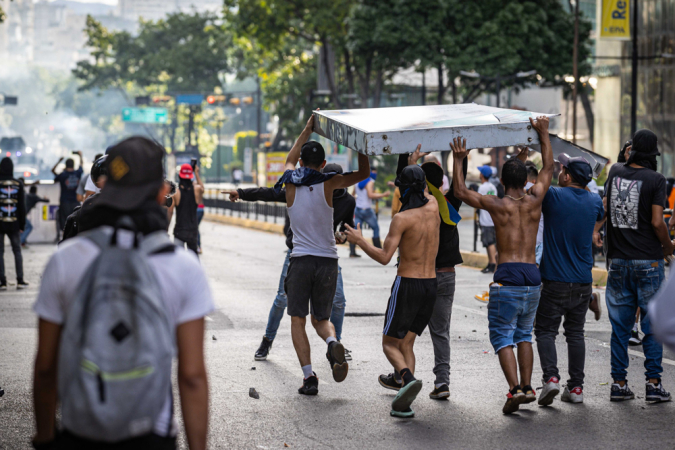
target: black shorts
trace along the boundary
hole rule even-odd
[[[491,245],[496,245],[496,232],[494,226],[481,226],[481,241],[484,247],[486,248]]]
[[[338,260],[333,258],[310,256],[302,256],[300,257],[291,257],[284,285],[288,301],[287,313],[291,316],[306,317],[310,312],[309,304],[311,304],[311,314],[318,321],[330,319],[337,284],[338,272]]]
[[[398,339],[403,339],[409,331],[421,335],[428,324],[433,312],[437,291],[437,278],[426,279],[406,278],[397,276],[393,285],[385,316],[385,320],[383,334]]]

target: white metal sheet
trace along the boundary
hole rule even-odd
[[[544,115],[551,117],[556,115],[491,107],[473,104],[440,105],[320,111],[316,112],[315,132],[340,144],[369,155],[395,154],[411,152],[418,144],[422,144],[423,151],[448,151],[450,143],[454,137],[460,136],[467,139],[467,146],[471,148],[483,148],[503,146],[538,144],[537,132],[531,128],[529,118]]]

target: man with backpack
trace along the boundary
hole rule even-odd
[[[33,442],[35,448],[80,449],[175,449],[177,429],[174,413],[171,376],[173,354],[178,355],[177,376],[187,443],[190,449],[205,450],[208,424],[208,386],[203,352],[204,317],[213,310],[213,302],[207,279],[195,255],[173,245],[166,232],[167,218],[162,206],[168,190],[163,181],[162,159],[164,151],[158,144],[143,137],[134,137],[121,142],[111,149],[106,162],[108,174],[105,188],[83,213],[82,221],[99,226],[63,243],[47,264],[34,310],[39,317],[39,335],[34,377],[34,403],[37,433]],[[62,431],[56,432],[56,410],[60,402]]]

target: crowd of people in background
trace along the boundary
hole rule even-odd
[[[415,340],[429,327],[434,353],[434,386],[428,397],[438,400],[450,397],[450,327],[455,289],[455,266],[462,264],[458,228],[462,203],[477,208],[488,263],[482,272],[494,274],[487,293],[489,337],[508,386],[503,414],[511,414],[528,402],[550,405],[561,391],[563,402],[582,403],[585,378],[584,324],[589,309],[598,321],[601,316],[600,295],[593,291],[594,248],[606,244],[608,264],[606,302],[611,328],[611,402],[636,398],[627,381],[628,346],[638,319],[645,357],[645,401],[662,403],[672,398],[661,383],[663,342],[675,347],[673,301],[664,295],[665,261],[673,258],[675,219],[663,215],[675,200],[672,183],[657,172],[658,139],[650,130],[639,130],[609,172],[602,199],[595,190],[591,165],[584,157],[557,156],[561,168],[557,186],[551,186],[555,164],[545,115],[529,120],[541,143],[542,168],[532,163],[525,147],[503,165],[498,183],[492,166],[479,166],[481,185],[473,191],[466,184],[470,143],[459,137],[450,142],[453,160],[452,184],[436,158],[417,149],[398,158],[391,226],[383,242],[372,202],[392,195],[374,191],[377,174],[366,155],[358,154],[358,170],[345,173],[338,164],[327,164],[323,146],[309,139],[315,122],[312,116],[287,156],[286,171],[275,187],[228,190],[230,200],[286,202],[286,257],[261,344],[253,359],[267,360],[285,311],[291,318],[291,336],[303,377],[298,393],[317,396],[319,387],[306,330],[307,318],[323,342],[334,382],[346,380],[352,355],[342,342],[346,301],[336,245],[349,243],[352,257],[357,247],[384,266],[398,253],[397,274],[393,282],[383,323],[382,350],[394,370],[377,378],[383,388],[396,391],[389,414],[402,418],[414,417],[413,403],[422,389],[415,358]],[[37,431],[33,444],[36,449],[95,448],[176,449],[177,426],[171,389],[172,358],[178,354],[177,378],[188,445],[195,450],[207,448],[208,390],[203,347],[204,319],[214,308],[208,282],[198,258],[202,246],[198,226],[204,214],[204,186],[196,160],[179,168],[177,185],[165,178],[162,161],[165,149],[149,139],[133,136],[98,154],[87,177],[83,175],[81,151],[79,168],[70,157],[61,173],[52,170],[60,187],[58,223],[64,239],[46,267],[34,309],[39,319],[34,378],[34,403]],[[11,158],[0,160],[0,237],[8,236],[14,253],[18,288],[25,287],[21,249],[33,227],[26,215],[43,199],[34,184],[24,193],[24,181],[14,178]],[[562,324],[567,345],[569,377],[563,391],[555,341]],[[543,378],[540,393],[532,385],[535,336]],[[0,289],[7,289],[7,283],[0,245]],[[60,402],[62,430],[56,432],[56,410]],[[372,239],[363,238],[362,223],[372,229]],[[169,224],[174,220],[173,241],[168,238]]]

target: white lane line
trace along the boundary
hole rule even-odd
[[[456,309],[484,316],[487,316],[487,311],[477,310],[476,309],[459,305],[453,305],[453,309]],[[641,352],[636,351],[628,348],[628,354],[639,357],[645,358],[645,355]],[[675,367],[675,361],[663,357],[662,362],[663,364],[667,364]],[[603,347],[609,348],[610,344],[603,341],[598,340]]]

